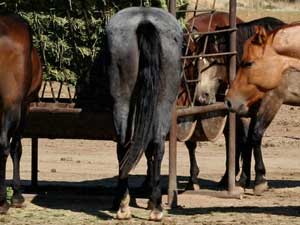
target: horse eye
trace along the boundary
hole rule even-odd
[[[244,61],[241,63],[241,67],[249,67],[253,65],[253,62],[249,61]]]

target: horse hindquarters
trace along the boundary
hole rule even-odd
[[[129,171],[136,165],[145,149],[148,145],[153,135],[154,124],[160,85],[160,52],[161,50],[159,34],[154,25],[147,21],[140,23],[136,31],[137,41],[139,56],[138,75],[132,93],[130,93],[129,99],[122,102],[120,99],[115,98],[114,113],[114,121],[118,137],[118,146],[119,174],[118,195],[121,199],[120,206],[117,216],[120,219],[130,218],[129,203],[128,184],[127,180]],[[135,78],[135,74],[129,73],[125,69],[122,71],[119,70],[129,65],[125,62],[125,66],[113,67],[114,60],[113,55],[109,69],[110,75],[114,71],[127,76],[126,82],[130,82]],[[119,85],[111,78],[111,87],[115,87]],[[117,87],[118,91],[123,91],[121,87]],[[119,95],[115,93],[112,93],[112,97]],[[129,138],[125,135],[129,133]],[[114,201],[119,203],[119,200]]]

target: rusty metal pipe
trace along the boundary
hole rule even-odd
[[[180,58],[185,59],[189,59],[203,57],[214,57],[227,56],[236,55],[236,51],[232,52],[227,52],[217,53],[205,54],[201,54],[193,56],[183,56]]]
[[[228,177],[228,189],[229,193],[234,192],[235,188],[235,165],[236,143],[236,117],[235,113],[230,112],[229,115],[229,161],[228,170],[229,168]],[[236,0],[230,0],[229,10],[230,14],[230,28],[236,28]],[[230,85],[231,85],[236,75],[236,55],[234,55],[230,57],[229,77]],[[230,33],[230,51],[235,52],[236,52],[236,31]]]
[[[200,32],[193,32],[189,34],[184,34],[184,36],[188,36],[190,35],[192,36],[197,35],[204,36],[202,35],[207,35],[218,34],[228,32],[232,32],[238,30],[235,28],[230,28],[226,29],[218,30],[214,31]]]
[[[169,11],[172,15],[176,16],[176,0],[169,0],[169,4],[168,8],[169,6]]]
[[[168,206],[172,208],[177,206],[177,194],[178,196],[177,187],[177,118],[176,107],[176,103],[174,103],[172,114],[171,127],[169,137],[169,172],[168,193]]]
[[[177,109],[177,117],[187,116],[192,115],[206,113],[210,112],[215,111],[227,110],[224,103],[215,103],[215,104],[204,106],[195,106],[181,109]]]

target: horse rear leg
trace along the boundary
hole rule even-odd
[[[152,179],[153,175],[153,155],[152,148],[148,147],[146,152],[145,150],[145,154],[147,161],[147,173],[146,178],[143,183],[142,185],[143,191],[146,191],[147,193],[151,193],[152,189],[152,183],[153,183],[151,179]],[[150,207],[149,205],[148,208]]]
[[[5,213],[7,212],[9,208],[9,204],[7,203],[6,194],[6,186],[5,182],[6,178],[6,166],[7,158],[9,154],[10,150],[9,139],[10,139],[9,135],[9,131],[10,133],[15,131],[16,127],[18,127],[20,118],[20,107],[17,105],[13,106],[8,110],[4,110],[1,115],[1,123],[0,144],[0,213]]]
[[[119,176],[118,182],[117,193],[115,199],[114,198],[113,208],[118,209],[117,215],[117,219],[123,220],[126,219],[130,219],[131,217],[131,213],[129,205],[130,201],[130,198],[128,186],[128,177],[122,178]],[[126,152],[126,148],[124,148],[121,144],[117,144],[117,154],[118,158],[119,166]],[[119,170],[119,175],[121,174],[121,170]]]
[[[160,183],[161,177],[161,163],[163,158],[164,152],[164,143],[163,139],[158,143],[153,142],[149,145],[152,147],[153,155],[153,167],[152,188],[152,193],[150,197],[149,202],[152,207],[150,208],[152,208],[149,219],[153,221],[158,221],[162,220],[163,216],[162,200],[161,187]]]
[[[190,165],[190,176],[188,184],[186,188],[188,190],[199,190],[200,188],[198,181],[199,168],[197,164],[196,156],[195,155],[195,151],[197,146],[197,142],[191,141],[186,141],[185,144],[188,149],[189,153]]]
[[[12,206],[17,207],[21,207],[25,200],[23,196],[22,195],[21,189],[20,172],[20,161],[22,153],[21,135],[18,134],[12,138],[11,145],[11,150],[10,152],[13,163],[13,183],[12,187],[13,191],[13,194],[11,202]]]
[[[22,150],[21,135],[25,125],[25,119],[27,111],[27,107],[22,107],[22,109],[20,123],[15,133],[12,138],[10,146],[10,152],[13,164],[13,184],[12,186],[13,190],[13,194],[11,202],[12,206],[17,207],[21,207],[25,200],[23,196],[22,195],[21,189],[20,170],[20,161],[22,154]]]
[[[7,132],[3,132],[3,128],[1,132],[0,143],[0,214],[3,214],[7,212],[9,208],[9,205],[7,201],[6,194],[6,186],[5,182],[6,178],[5,179],[6,171],[6,165],[7,159],[9,152],[9,147],[7,135]]]

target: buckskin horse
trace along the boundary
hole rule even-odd
[[[9,205],[6,199],[6,187],[5,183],[6,163],[8,155],[11,154],[13,162],[13,194],[11,202],[12,206],[20,207],[24,201],[20,188],[20,176],[19,165],[22,152],[21,137],[29,103],[37,97],[39,89],[41,85],[42,77],[42,72],[41,63],[37,51],[33,48],[31,30],[29,26],[25,20],[17,15],[9,14],[0,14],[0,79],[0,108],[1,122],[0,145],[0,213],[6,213],[9,208]]]
[[[111,18],[106,28],[107,40],[106,50],[108,55],[107,67],[110,83],[110,92],[114,102],[113,109],[113,117],[117,138],[117,151],[119,166],[118,192],[114,203],[119,209],[117,213],[117,219],[128,219],[131,215],[129,205],[128,175],[138,162],[144,152],[149,162],[152,182],[152,191],[149,202],[152,207],[149,219],[157,221],[162,219],[163,215],[161,201],[160,177],[161,163],[164,152],[164,142],[171,125],[171,111],[177,96],[181,77],[182,30],[175,17],[161,9],[154,8],[132,7],[120,11]]]
[[[199,66],[199,70],[202,71],[199,82],[196,88],[196,94],[199,102],[203,104],[211,104],[216,102],[217,97],[220,99],[224,98],[224,91],[228,85],[227,57],[211,57],[203,60]],[[277,18],[269,17],[266,17],[243,23],[237,24],[237,68],[239,68],[243,53],[243,46],[247,39],[249,39],[255,32],[255,27],[259,25],[264,27],[268,31],[270,31],[283,26],[285,23]],[[229,51],[229,47],[227,44],[230,36],[226,34],[224,35],[217,34],[213,37],[209,37],[207,44],[207,49],[206,53],[212,53]],[[250,186],[251,172],[251,154],[245,151],[246,147],[242,147],[247,143],[243,142],[240,142],[238,148],[242,150],[243,165],[248,166],[247,170],[243,170],[240,178],[238,184],[244,188]],[[244,128],[249,126],[249,121],[242,119]],[[216,28],[220,30],[225,28]],[[239,138],[238,134],[237,138]]]
[[[267,181],[265,177],[266,172],[263,160],[261,149],[262,138],[264,133],[272,121],[282,104],[293,105],[300,106],[300,91],[299,87],[300,77],[300,23],[284,26],[269,33],[262,27],[257,27],[256,32],[251,38],[247,40],[244,46],[244,51],[240,67],[236,77],[225,99],[225,103],[228,109],[242,115],[251,117],[250,129],[251,133],[248,137],[248,142],[249,148],[253,148],[255,161],[255,173],[256,171],[254,193],[258,195],[262,194],[268,187]],[[245,164],[245,169],[250,166]],[[251,155],[251,151],[247,151]]]
[[[187,30],[190,32],[203,32],[214,31],[218,26],[220,27],[229,26],[229,14],[225,12],[217,12],[211,13],[206,13],[200,14],[190,19],[187,23]],[[199,131],[200,128],[196,127],[196,129],[191,136],[185,143],[186,147],[187,147],[189,152],[190,166],[190,176],[188,184],[186,189],[199,189],[199,184],[197,179],[199,172],[199,168],[197,164],[195,153],[197,141],[203,141],[203,131]],[[185,35],[184,43],[185,47],[184,51],[186,51],[188,55],[197,55],[201,53],[204,49],[204,44],[206,37],[205,35],[201,38],[197,37],[191,38]],[[206,59],[187,59],[184,64],[184,69],[185,75],[188,79],[193,80],[199,79],[198,78],[199,69],[198,64],[202,64],[205,63]],[[177,106],[186,106],[189,104],[189,100],[186,87],[184,82],[182,81],[177,102]],[[237,121],[238,125],[237,128],[237,132],[240,134],[237,139],[237,145],[241,146],[245,139],[247,129],[241,121]],[[227,187],[227,165],[226,170],[218,186],[222,188]],[[178,129],[186,129],[183,127],[188,127],[190,122],[188,117],[188,120],[180,119],[178,125]],[[226,126],[224,131],[226,143],[226,153],[228,153],[228,126]],[[239,170],[239,154],[237,154],[236,167],[237,174]],[[237,17],[235,22],[239,23],[244,22]],[[236,152],[241,152],[238,148]],[[191,87],[191,88],[193,92],[193,87]],[[193,118],[194,121],[197,118]],[[228,164],[226,159],[226,165]]]
[[[197,86],[196,91],[197,98],[201,104],[211,104],[216,102],[216,97],[221,88],[222,84],[228,86],[228,79],[227,62],[227,58],[221,57],[211,57],[204,60],[199,66],[202,71],[199,82]],[[239,67],[242,58],[243,52],[243,46],[247,39],[249,39],[255,32],[255,26],[262,26],[268,31],[270,31],[285,25],[285,23],[277,18],[269,17],[262,18],[243,23],[237,23],[237,68]],[[208,37],[207,48],[206,53],[211,53],[224,52],[229,51],[229,35],[223,33],[221,34],[217,34]],[[230,27],[221,27],[219,26],[215,29],[219,30],[228,28]],[[198,41],[204,42],[203,38]]]

